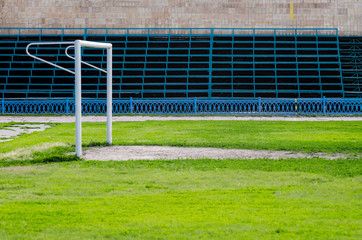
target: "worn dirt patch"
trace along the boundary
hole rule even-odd
[[[0,129],[0,142],[10,141],[14,139],[16,137],[24,133],[27,134],[38,131],[43,131],[51,126],[44,124],[22,124],[20,125],[15,125],[8,127],[3,128],[5,129]]]
[[[319,157],[329,159],[345,158],[350,157],[342,154],[336,154],[332,155],[323,153],[308,154],[304,153],[296,153],[285,151],[246,150],[236,149],[203,148],[191,148],[181,147],[159,146],[111,146],[107,147],[103,147],[91,148],[84,151],[83,157],[87,160],[93,160],[108,161],[112,160],[116,161],[137,160],[150,160],[163,159],[167,160],[184,159],[199,159],[203,158],[220,159],[228,159],[232,158],[245,159],[249,159],[266,158],[273,159],[296,158],[308,158]]]

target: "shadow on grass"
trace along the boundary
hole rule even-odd
[[[83,167],[87,167],[110,168],[126,170],[141,169],[155,169],[166,170],[172,172],[195,171],[200,171],[247,170],[254,170],[266,172],[302,172],[319,174],[323,174],[336,177],[353,177],[362,175],[362,158],[356,159],[341,159],[329,160],[321,158],[316,158],[308,159],[304,158],[294,159],[228,159],[224,160],[206,159],[190,159],[168,160],[143,160],[121,161],[83,161],[78,163]]]
[[[0,159],[0,167],[19,166],[39,165],[51,163],[61,162],[65,162],[82,161],[82,158],[77,157],[75,153],[75,145],[69,146],[58,146],[50,148],[44,151],[36,151],[32,153],[28,156],[21,155],[16,157],[9,157]],[[83,144],[83,148],[94,147],[103,147],[112,145],[105,142],[92,142],[87,143]]]
[[[57,146],[48,149],[44,151],[35,151],[28,155],[22,155],[14,157],[7,157],[0,160],[0,167],[19,166],[39,165],[44,164],[58,162],[63,162],[78,161],[82,160],[74,154],[66,154],[73,151],[74,151],[74,146]]]
[[[61,162],[69,162],[74,161],[78,161],[82,160],[75,155],[65,155],[59,156],[55,155],[53,156],[48,156],[43,158],[39,158],[28,160],[20,160],[4,161],[0,161],[0,167],[19,166],[39,165],[50,163]]]
[[[92,141],[86,144],[83,144],[83,147],[103,147],[110,146],[113,144],[109,144],[106,142],[96,142]]]

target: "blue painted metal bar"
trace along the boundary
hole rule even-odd
[[[2,98],[2,111],[1,111],[3,115],[5,112],[5,100],[6,99]]]
[[[66,98],[66,114],[69,114],[69,100],[70,99]]]
[[[212,96],[212,76],[213,70],[212,72],[213,66],[213,49],[214,33],[214,29],[211,29],[210,39],[209,52],[209,67],[208,72],[209,76],[208,91],[208,98],[211,98]]]

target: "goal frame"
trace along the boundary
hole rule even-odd
[[[61,69],[75,75],[75,113],[76,135],[76,153],[77,157],[82,157],[82,123],[81,116],[82,108],[81,104],[82,100],[81,91],[81,64],[83,63],[94,68],[105,72],[105,71],[88,63],[82,61],[82,50],[81,52],[82,47],[91,48],[96,48],[107,49],[107,115],[107,143],[112,145],[112,44],[80,40],[77,40],[73,42],[34,42],[27,45],[26,50],[27,55],[35,59]],[[75,61],[74,66],[74,72],[70,70],[46,60],[33,55],[29,53],[29,47],[33,45],[60,45],[62,44],[72,45],[67,48],[74,46],[74,58],[68,55],[66,51],[67,56]]]

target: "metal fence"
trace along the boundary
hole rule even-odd
[[[113,99],[113,113],[116,114],[179,114],[201,114],[210,115],[214,114],[249,115],[362,115],[362,99],[331,99],[327,98],[315,99],[263,99],[231,100],[191,99],[175,99],[143,100],[129,98],[131,99]],[[74,114],[75,110],[75,106],[74,99],[45,99],[41,100],[23,99],[2,99],[0,107],[1,114]],[[82,114],[106,114],[106,99],[82,99]]]

